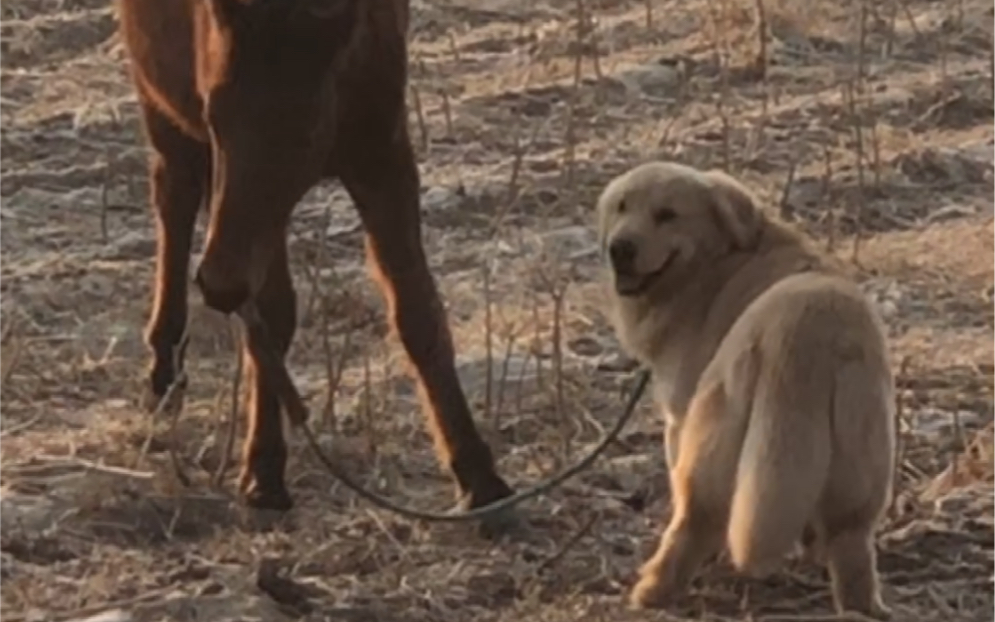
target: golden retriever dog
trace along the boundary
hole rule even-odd
[[[751,193],[736,180],[719,171],[703,171],[674,163],[655,162],[636,167],[613,180],[604,190],[597,205],[600,242],[611,274],[613,321],[623,347],[653,371],[655,399],[665,414],[665,444],[674,510],[655,554],[643,565],[629,601],[636,607],[662,607],[679,594],[704,561],[726,548],[736,569],[753,576],[767,571],[800,542],[823,552],[831,576],[836,610],[886,618],[890,615],[880,596],[873,531],[891,497],[895,443],[893,383],[882,322],[854,283],[790,229],[765,217]]]

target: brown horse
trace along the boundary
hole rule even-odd
[[[208,307],[230,314],[252,300],[276,346],[285,355],[296,329],[296,296],[289,270],[286,231],[295,204],[319,180],[338,177],[353,199],[365,229],[368,262],[386,301],[390,319],[411,362],[441,462],[451,470],[465,507],[480,507],[512,493],[495,469],[491,452],[476,428],[454,367],[454,350],[445,312],[426,260],[420,231],[419,176],[409,137],[406,111],[408,0],[119,0],[121,27],[152,153],[150,168],[158,240],[154,305],[145,337],[154,355],[150,374],[151,396],[161,398],[178,375],[187,316],[187,281],[194,223],[202,207],[210,214],[205,251],[194,278]],[[240,487],[249,506],[285,510],[293,506],[284,481],[287,451],[281,427],[280,402],[261,374],[247,344],[251,397]]]

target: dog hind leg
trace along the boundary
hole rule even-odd
[[[855,612],[881,619],[889,619],[890,611],[881,601],[876,566],[876,553],[874,547],[872,525],[866,525],[834,535],[827,545],[828,567],[832,582],[834,601],[838,613]]]
[[[640,579],[630,594],[630,605],[639,608],[662,607],[682,590],[705,560],[721,549],[735,480],[735,472],[740,448],[746,430],[748,413],[743,404],[731,403],[722,385],[715,385],[696,396],[680,429],[678,439],[667,439],[678,446],[676,459],[670,477],[673,512],[655,553],[640,569]]]
[[[826,537],[827,559],[833,586],[834,598],[838,612],[854,611],[881,619],[888,618],[889,612],[881,600],[874,544],[874,526],[886,507],[891,495],[895,441],[893,393],[890,376],[884,363],[876,372],[865,364],[850,364],[837,371],[834,425],[836,436],[833,462],[819,513]]]
[[[758,383],[752,406],[752,415],[740,457],[735,491],[731,507],[727,538],[731,560],[736,568],[748,574],[761,575],[792,550],[815,512],[827,480],[831,456],[830,425],[831,386],[820,386],[820,375],[813,370],[800,373],[797,366],[781,366],[778,371],[782,376],[764,378]]]

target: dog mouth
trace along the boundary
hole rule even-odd
[[[641,295],[649,289],[654,283],[670,266],[677,255],[677,251],[673,251],[666,258],[659,268],[649,273],[641,274],[615,271],[615,290],[619,295],[629,297]]]

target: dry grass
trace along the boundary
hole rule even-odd
[[[898,0],[874,3],[785,0],[542,0],[538,2],[429,0],[414,2],[412,114],[425,183],[425,239],[457,333],[461,372],[505,475],[524,486],[576,458],[617,415],[627,365],[602,316],[590,213],[595,194],[609,177],[643,158],[662,156],[731,169],[781,212],[852,263],[889,324],[901,392],[902,440],[898,498],[879,539],[886,598],[906,622],[992,619],[993,482],[992,409],[992,6],[977,0]],[[327,477],[298,441],[289,473],[298,508],[274,525],[260,526],[229,502],[235,470],[225,470],[221,488],[210,485],[225,456],[234,360],[227,322],[193,304],[188,393],[182,417],[155,430],[134,404],[146,354],[140,337],[149,305],[154,240],[136,112],[107,0],[11,0],[2,6],[2,179],[2,601],[4,620],[63,620],[120,606],[138,620],[705,620],[816,620],[831,609],[823,570],[792,561],[767,581],[748,581],[715,567],[671,613],[628,613],[620,599],[663,522],[667,498],[658,422],[648,409],[597,467],[522,511],[530,529],[512,542],[486,543],[467,526],[421,526],[360,504]],[[369,486],[413,506],[443,510],[452,503],[448,480],[438,472],[396,341],[385,342],[381,304],[362,273],[359,223],[340,187],[317,188],[297,211],[293,227],[302,315],[290,369],[320,420],[320,441]],[[185,488],[173,477],[169,446],[193,482]],[[493,305],[484,304],[482,269]]]

